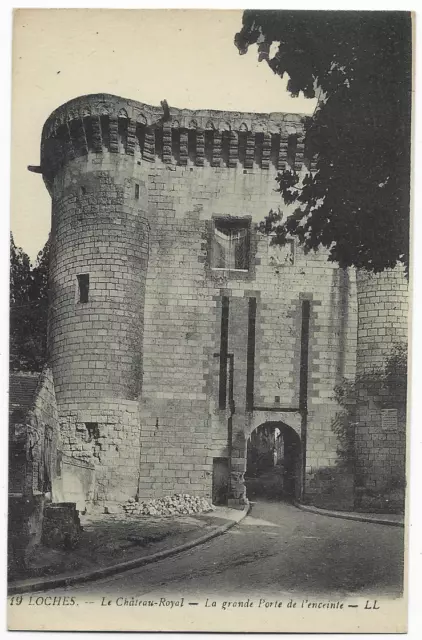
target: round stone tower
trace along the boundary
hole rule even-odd
[[[52,366],[61,425],[63,452],[89,469],[78,481],[94,485],[88,471],[95,471],[94,500],[119,500],[135,495],[139,463],[139,421],[137,400],[142,386],[142,347],[145,285],[149,245],[149,224],[147,218],[147,182],[140,152],[143,125],[140,105],[113,96],[96,95],[78,98],[58,108],[48,119],[43,129],[41,152],[41,171],[52,199],[52,215],[50,277],[49,355]]]
[[[355,434],[356,450],[356,479],[357,497],[364,501],[367,507],[383,508],[394,503],[395,508],[403,507],[405,480],[406,445],[406,366],[408,335],[408,284],[403,265],[392,269],[388,269],[376,275],[362,270],[357,272],[358,326],[357,355],[356,369],[357,375],[357,421]]]

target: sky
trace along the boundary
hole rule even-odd
[[[41,176],[27,171],[27,165],[39,165],[39,150],[42,127],[49,114],[61,104],[79,95],[94,93],[111,93],[157,106],[164,97],[174,107],[219,109],[240,111],[312,113],[316,101],[292,97],[286,91],[286,80],[274,75],[265,62],[257,63],[256,47],[251,48],[248,54],[241,57],[233,43],[234,34],[241,29],[243,11],[169,10],[67,10],[23,9],[16,12],[14,22],[12,108],[12,166],[11,227],[16,244],[21,246],[33,260],[47,238],[50,226],[51,202]]]

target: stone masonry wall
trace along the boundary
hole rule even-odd
[[[269,239],[256,231],[255,226],[271,208],[280,207],[280,196],[274,192],[275,171],[264,173],[257,166],[246,172],[241,166],[231,169],[189,166],[168,168],[156,162],[149,176],[149,214],[151,222],[151,248],[146,287],[144,349],[144,380],[141,403],[142,441],[141,463],[143,496],[172,491],[194,491],[211,496],[212,458],[228,456],[227,410],[218,409],[218,396],[221,302],[223,295],[229,298],[229,351],[234,357],[234,398],[236,410],[233,419],[233,441],[240,442],[240,468],[244,471],[246,461],[245,450],[251,416],[246,406],[248,299],[257,298],[255,365],[255,405],[270,408],[273,421],[286,420],[281,407],[298,408],[301,311],[302,299],[311,299],[309,412],[307,466],[308,480],[319,468],[334,466],[337,459],[337,439],[331,429],[331,421],[337,409],[333,396],[334,386],[344,377],[353,378],[355,370],[356,324],[354,277],[328,263],[324,255],[305,255],[296,246],[293,257],[271,246]],[[211,269],[210,256],[213,218],[226,215],[251,218],[253,254],[248,274]]]
[[[139,463],[139,422],[137,402],[142,383],[143,304],[149,239],[148,223],[145,214],[147,196],[144,177],[139,165],[118,154],[103,153],[76,158],[56,175],[52,189],[53,204],[51,274],[50,288],[52,293],[50,308],[49,345],[60,414],[64,453],[95,465],[97,487],[94,499],[116,499],[136,492]],[[78,277],[81,273],[89,276],[88,302],[79,301]]]
[[[52,192],[52,253],[50,265],[50,283],[51,297],[50,308],[49,341],[57,397],[60,404],[76,398],[109,397],[137,399],[142,381],[142,367],[143,302],[148,253],[148,224],[145,214],[147,196],[145,183],[139,167],[125,158],[104,153],[74,160],[56,175]],[[77,277],[84,274],[89,277],[88,301],[80,302]],[[135,200],[135,184],[141,193]]]
[[[395,345],[407,345],[409,316],[408,295],[408,284],[403,267],[398,266],[394,269],[387,270],[378,274],[373,274],[363,271],[358,271],[357,276],[358,287],[357,291],[359,312],[359,324],[357,362],[359,374],[370,373],[375,369],[382,368],[385,364],[386,359],[391,355]]]
[[[387,362],[395,354],[395,350],[399,345],[407,353],[408,327],[408,285],[402,266],[375,275],[364,272],[358,273],[358,294],[359,318],[357,360],[358,388],[356,439],[358,481],[359,485],[373,493],[389,493],[399,489],[404,490],[406,457],[406,388],[398,388],[390,389],[379,382],[379,376],[384,373]]]
[[[30,376],[34,379],[33,395],[30,399],[27,407],[17,406],[11,416],[10,444],[16,443],[23,454],[18,468],[13,468],[14,459],[10,460],[11,468],[10,474],[12,491],[22,492],[25,496],[30,497],[36,494],[51,493],[51,486],[55,476],[57,461],[57,450],[60,445],[59,422],[52,373],[47,367],[41,374],[18,373],[12,374],[15,379],[21,376],[26,378]]]
[[[105,398],[98,400],[94,398],[92,402],[69,403],[61,407],[60,424],[63,452],[84,464],[93,465],[95,470],[95,484],[92,495],[87,497],[97,502],[122,501],[136,495],[139,471],[140,451],[140,434],[139,415],[137,402]]]
[[[293,244],[278,250],[255,227],[271,209],[283,208],[280,195],[275,191],[277,171],[287,166],[301,171],[304,161],[301,116],[284,114],[248,114],[170,109],[170,120],[157,108],[103,94],[79,98],[58,109],[48,120],[43,131],[41,170],[53,200],[52,294],[49,339],[65,452],[96,464],[96,500],[113,500],[137,495],[141,498],[182,491],[211,497],[213,457],[231,457],[231,471],[242,475],[246,462],[246,441],[256,420],[282,422],[302,434],[298,403],[302,301],[310,300],[309,372],[306,468],[308,481],[318,469],[335,466],[337,442],[330,425],[337,408],[333,399],[334,386],[344,377],[353,377],[355,369],[356,314],[353,277],[327,262],[324,254],[305,255]],[[221,216],[244,219],[250,229],[250,259],[247,271],[230,271],[212,268],[211,247],[215,219]],[[228,299],[228,363],[233,362],[233,406],[219,406],[222,298]],[[245,393],[251,393],[251,353],[247,338],[252,298],[256,301],[253,408]],[[79,302],[77,276],[89,273],[89,302]],[[228,420],[233,409],[231,438]]]
[[[33,488],[42,491],[47,491],[51,492],[51,487],[56,474],[57,464],[57,452],[60,445],[60,438],[58,413],[53,378],[52,373],[50,369],[45,369],[40,377],[34,405],[31,414],[35,419],[37,434],[33,455]],[[46,486],[42,487],[42,478],[45,477],[46,472],[49,478]]]

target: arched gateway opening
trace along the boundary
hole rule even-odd
[[[247,462],[245,476],[245,482],[248,499],[256,498],[281,499],[291,501],[300,498],[301,488],[301,441],[295,430],[281,422],[266,422],[253,430],[247,442]]]

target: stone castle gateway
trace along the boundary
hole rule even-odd
[[[95,466],[95,484],[89,499],[100,502],[154,497],[177,492],[211,496],[216,483],[225,490],[231,503],[242,503],[248,437],[262,425],[278,427],[288,454],[294,497],[305,498],[321,488],[314,478],[336,466],[338,442],[331,423],[338,410],[333,390],[344,378],[354,380],[357,367],[383,363],[395,343],[407,340],[407,285],[400,270],[367,277],[369,294],[360,292],[360,306],[366,318],[360,337],[357,331],[357,298],[355,273],[328,262],[324,253],[306,255],[295,242],[277,248],[256,227],[271,210],[286,210],[276,189],[276,172],[288,166],[300,171],[311,163],[303,144],[303,124],[300,115],[242,113],[158,108],[110,95],[82,96],[58,108],[47,120],[42,135],[40,171],[52,199],[50,285],[49,350],[59,417],[63,453]],[[358,425],[361,478],[366,487],[386,483],[397,470],[404,471],[404,436],[390,427],[387,438],[371,398],[359,414],[374,423]],[[395,327],[393,333],[385,332],[386,322]],[[375,297],[384,289],[385,304]]]

